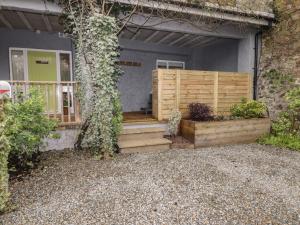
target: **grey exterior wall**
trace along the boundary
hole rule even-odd
[[[55,50],[63,50],[72,51],[72,45],[70,40],[65,38],[59,38],[58,33],[49,33],[43,32],[39,34],[34,32],[22,30],[16,30],[0,29],[0,80],[10,80],[9,71],[9,47],[30,48],[40,49]]]
[[[238,68],[238,47],[239,41],[231,39],[225,39],[215,44],[204,47],[194,51],[193,54],[193,69],[199,70],[220,71],[233,72],[237,72]]]
[[[152,71],[156,69],[156,60],[159,59],[163,60],[184,61],[187,69],[191,69],[191,53],[189,49],[182,49],[160,45],[148,44],[136,41],[130,41],[122,40],[120,41],[122,49],[120,60],[137,62],[141,63],[141,67],[123,66],[121,67],[124,72],[119,82],[119,90],[121,94],[121,100],[124,113],[125,112],[136,111],[140,111],[141,107],[146,107],[149,100],[149,96],[152,90]]]

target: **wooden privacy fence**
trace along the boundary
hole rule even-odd
[[[27,96],[29,95],[30,89],[35,88],[43,95],[45,104],[44,109],[45,114],[50,118],[55,118],[59,121],[61,125],[65,125],[70,124],[79,123],[80,121],[79,103],[76,97],[78,83],[73,81],[63,81],[59,82],[53,81],[7,81],[11,84],[12,90],[12,101],[18,101],[18,95]]]
[[[159,120],[165,120],[169,118],[170,114],[173,109],[178,109],[183,113],[183,118],[187,118],[189,115],[188,107],[190,103],[204,103],[212,108],[215,115],[229,115],[231,106],[240,102],[242,98],[252,99],[252,75],[245,73],[239,73],[207,71],[177,70],[158,69],[158,70],[153,71],[152,84],[152,88],[153,116]]]

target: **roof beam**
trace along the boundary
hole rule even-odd
[[[196,47],[202,45],[207,44],[212,41],[216,40],[216,38],[215,37],[211,37],[206,39],[205,39],[202,41],[198,42],[194,45],[191,47]]]
[[[24,24],[29,30],[34,31],[34,30],[30,23],[25,16],[23,12],[17,11],[17,14],[20,18]]]
[[[10,23],[4,16],[4,15],[0,13],[0,21],[8,28],[12,30],[13,30],[13,27]]]
[[[139,30],[136,32],[135,33],[131,38],[131,40],[135,40],[141,32],[141,30]]]
[[[42,17],[48,31],[48,32],[52,32],[53,31],[52,26],[47,15],[42,15]]]
[[[201,38],[203,38],[203,36],[198,36],[194,38],[193,38],[186,42],[180,45],[179,47],[183,47],[188,45]]]
[[[172,32],[168,34],[167,35],[157,42],[157,44],[163,43],[164,41],[171,37],[175,35],[176,34]]]
[[[169,45],[173,45],[179,42],[185,38],[191,35],[189,34],[185,34],[183,35],[179,38],[170,43]]]
[[[160,31],[156,31],[153,33],[146,39],[145,40],[146,43],[151,41],[159,32]]]

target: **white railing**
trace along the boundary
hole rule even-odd
[[[18,95],[20,93],[23,95],[28,96],[30,88],[37,88],[44,97],[45,103],[45,114],[50,118],[54,118],[58,120],[62,124],[68,124],[79,123],[81,122],[80,117],[79,103],[76,97],[76,93],[78,88],[78,83],[74,81],[59,82],[53,81],[7,81],[11,84],[12,90],[12,101],[17,101]]]

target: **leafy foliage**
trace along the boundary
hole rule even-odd
[[[242,99],[242,102],[231,107],[231,109],[230,109],[232,117],[239,118],[249,119],[252,118],[262,118],[266,116],[267,108],[265,104],[261,102],[253,100],[247,101],[246,99]]]
[[[300,151],[300,136],[298,135],[286,134],[288,135],[270,135],[259,140],[259,143],[269,145],[271,145],[283,148],[287,148]]]
[[[271,69],[262,75],[262,77],[268,79],[270,83],[270,88],[274,91],[279,88],[283,86],[289,85],[296,80],[294,78],[291,74],[286,74],[279,71],[275,69]]]
[[[72,21],[75,25],[72,31],[72,35],[75,39],[76,52],[75,65],[75,77],[84,85],[80,85],[79,96],[84,124],[81,130],[81,140],[79,140],[79,148],[83,147],[89,149],[98,156],[103,157],[112,156],[117,150],[117,137],[120,130],[122,120],[121,113],[121,109],[119,95],[117,87],[117,82],[120,75],[120,69],[116,63],[119,56],[117,31],[118,27],[115,19],[95,12],[85,15],[81,18],[76,18],[77,13],[69,15],[69,21]],[[77,11],[77,8],[72,9]]]
[[[212,111],[209,106],[205,105],[207,104],[199,103],[191,103],[189,106],[189,110],[191,119],[195,121],[208,121],[213,120]]]
[[[38,154],[44,138],[48,137],[57,126],[57,122],[48,118],[44,113],[44,101],[42,95],[35,89],[31,89],[28,97],[20,96],[17,102],[14,103],[8,102],[5,109],[7,120],[5,127],[5,134],[9,141],[11,149],[9,156],[9,165],[10,169],[15,169],[19,171],[33,166],[34,157]]]
[[[277,120],[273,122],[272,127],[272,133],[268,136],[261,139],[260,143],[273,145],[281,147],[285,147],[296,150],[300,150],[300,126],[299,122],[300,114],[300,88],[296,87],[288,92],[285,97],[288,103],[288,109],[284,112],[281,113]]]
[[[4,100],[0,100],[0,213],[4,211],[6,209],[10,194],[8,188],[8,180],[9,176],[8,171],[8,157],[10,149],[9,143],[7,138],[4,133],[5,129],[4,129],[6,122],[4,115]]]
[[[182,116],[180,111],[178,110],[172,110],[171,114],[168,121],[168,133],[173,137],[174,137],[178,134],[178,130],[179,126]]]

